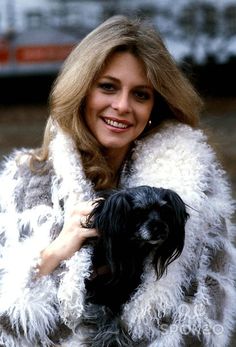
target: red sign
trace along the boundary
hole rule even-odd
[[[69,44],[67,45],[59,45],[37,46],[23,46],[16,48],[16,61],[19,63],[34,63],[51,62],[62,61],[68,56],[71,51],[73,47],[73,45]]]
[[[6,41],[0,39],[0,64],[5,64],[9,62],[9,47]]]

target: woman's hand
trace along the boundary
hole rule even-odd
[[[81,203],[74,208],[70,214],[65,220],[63,228],[60,233],[58,237],[46,248],[41,252],[41,260],[38,266],[37,270],[38,276],[46,275],[50,273],[58,266],[61,261],[68,259],[73,256],[74,253],[80,249],[85,241],[89,238],[98,236],[97,230],[93,229],[84,228],[83,224],[91,211],[93,207],[93,202],[88,202],[84,203]]]

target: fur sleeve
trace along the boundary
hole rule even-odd
[[[0,344],[6,347],[19,346],[24,340],[27,346],[36,345],[38,340],[46,347],[50,342],[48,337],[54,330],[58,322],[58,305],[56,291],[56,285],[53,277],[45,276],[36,280],[33,268],[37,260],[41,250],[47,246],[50,241],[50,231],[55,223],[55,217],[50,206],[41,204],[22,211],[17,207],[17,199],[20,199],[17,189],[21,185],[21,191],[28,189],[19,173],[19,169],[14,158],[11,158],[5,165],[0,177],[1,186],[0,199]],[[22,194],[21,199],[24,198]]]
[[[235,210],[235,203],[232,198],[229,185],[224,171],[218,163],[213,153],[213,160],[209,162],[208,171],[208,187],[205,192],[207,197],[205,208],[202,212],[202,217],[204,221],[205,236],[199,263],[197,279],[198,287],[193,299],[193,306],[197,301],[201,302],[202,308],[200,316],[205,319],[205,324],[202,329],[201,333],[205,346],[211,346],[223,347],[230,345],[230,336],[235,327],[236,309],[235,305],[236,299],[235,281],[236,269],[236,251],[234,245],[235,239],[235,226],[232,222],[233,214]]]

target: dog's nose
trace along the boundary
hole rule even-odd
[[[154,241],[161,242],[163,242],[168,236],[168,227],[165,223],[158,221],[153,221],[149,226],[150,235],[150,239]]]

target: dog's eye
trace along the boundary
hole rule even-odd
[[[172,210],[173,212],[173,207],[171,205],[167,204],[166,204],[162,206],[161,207],[159,210],[161,214],[167,214],[171,212]]]
[[[146,211],[148,210],[139,208],[134,210],[133,209],[133,214],[136,216],[140,216],[145,214],[148,212]]]
[[[132,219],[138,223],[136,224],[139,224],[146,220],[148,217],[148,211],[144,209],[137,209],[133,211],[132,215]]]

